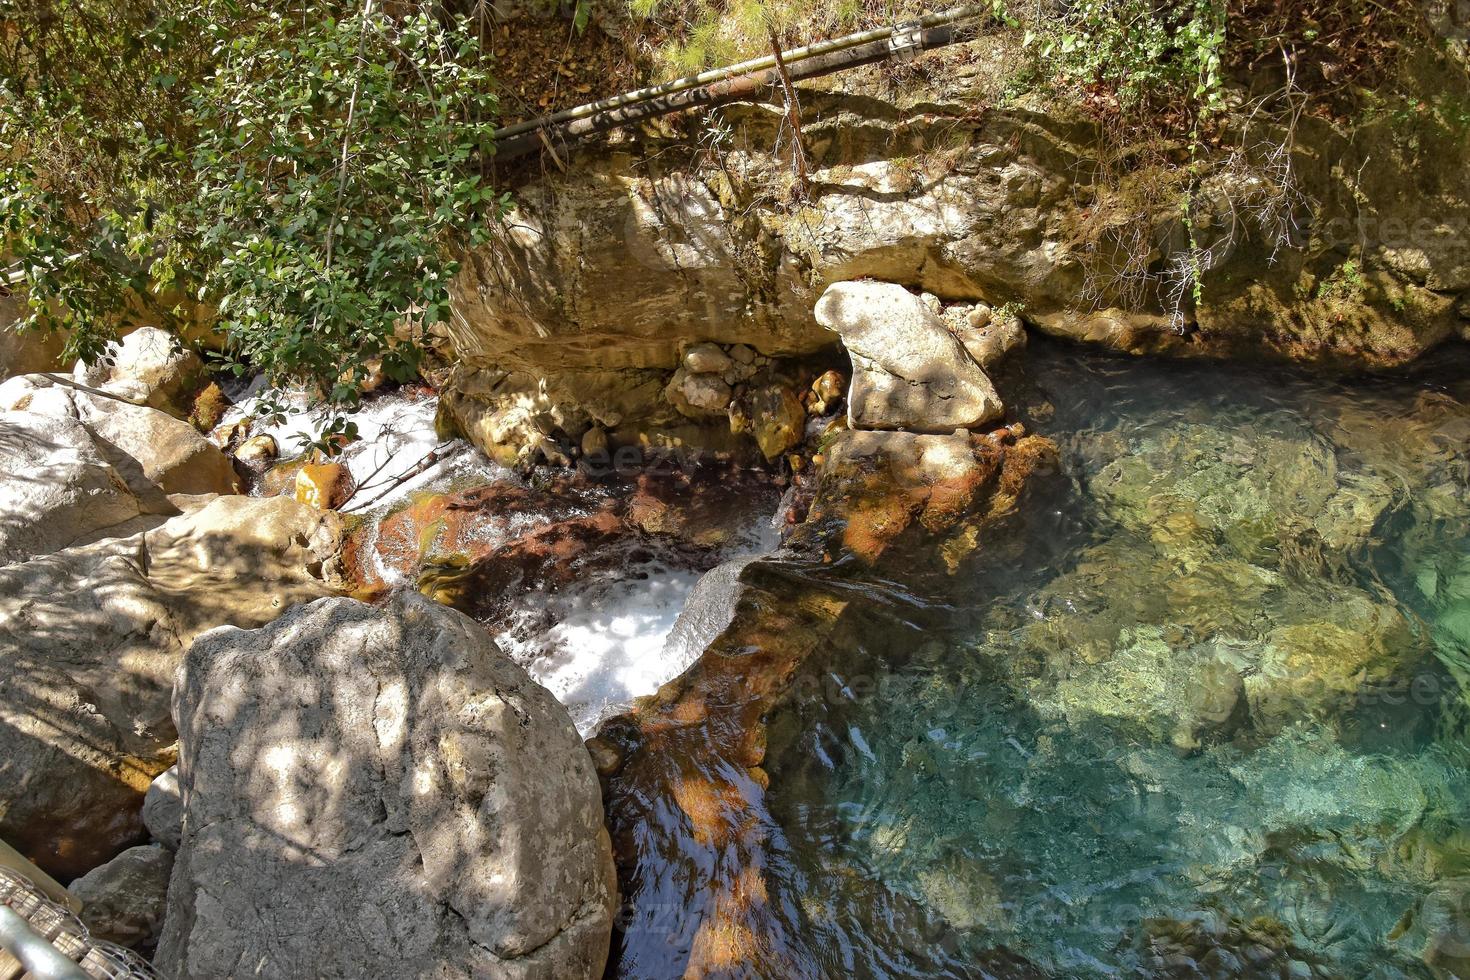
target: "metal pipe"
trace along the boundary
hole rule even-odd
[[[6,905],[0,904],[0,947],[17,959],[29,975],[41,980],[90,980],[87,974],[74,962],[61,953],[46,939],[33,930],[27,920]]]
[[[761,71],[728,78],[697,88],[669,94],[516,136],[495,147],[495,160],[510,159],[533,152],[546,144],[552,147],[637,121],[701,106],[710,106],[750,99],[763,89],[779,82],[779,70],[772,68]],[[910,57],[920,51],[945,46],[959,39],[958,27],[951,23],[926,30],[912,29],[904,33],[885,32],[882,38],[858,46],[808,58],[790,67],[789,73],[792,80],[801,80],[863,65],[879,63],[898,57]]]
[[[498,141],[567,121],[579,119],[632,104],[703,86],[739,75],[770,69],[777,65],[777,57],[773,54],[621,94],[501,128],[492,135]],[[966,5],[943,12],[924,16],[908,24],[875,29],[792,49],[782,53],[781,58],[789,67],[813,57],[849,49],[864,44],[889,38],[905,29],[927,29],[942,26],[980,15],[985,11],[981,5]]]

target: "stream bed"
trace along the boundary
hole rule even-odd
[[[695,758],[642,765],[608,795],[627,912],[612,975],[953,976],[1263,976],[1378,977],[1470,975],[1470,748],[1464,680],[1470,679],[1470,373],[1461,350],[1410,378],[1339,381],[1272,368],[1122,359],[1036,342],[1027,355],[1027,392],[1010,392],[1028,426],[1058,441],[1061,471],[1037,481],[1016,522],[956,576],[861,577],[849,568],[787,561],[779,571],[791,591],[839,590],[861,627],[837,630],[798,666],[766,717],[761,776],[753,781],[726,757],[697,758],[709,736],[659,733],[657,746],[684,745]]]
[[[770,523],[780,491],[750,473],[632,473],[616,479],[522,478],[433,433],[433,399],[409,392],[368,402],[345,461],[364,492],[349,510],[359,579],[370,592],[410,583],[472,614],[567,707],[586,736],[686,669],[683,697],[605,793],[624,902],[609,976],[962,977],[1264,976],[1389,978],[1470,975],[1470,525],[1470,356],[1457,349],[1410,376],[1342,381],[1282,368],[1126,359],[1036,340],[1006,394],[1016,416],[1058,444],[1061,466],[1034,479],[1019,512],[950,577],[936,558],[880,573],[785,553],[741,567],[777,545]],[[675,625],[703,572],[727,562],[723,590],[740,578],[763,582],[751,637],[725,632],[719,656],[704,656]],[[802,652],[744,676],[741,658],[802,633],[801,607],[840,609]],[[756,715],[731,709],[758,688]]]

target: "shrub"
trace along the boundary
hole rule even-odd
[[[47,0],[11,15],[0,99],[0,132],[12,137],[0,183],[0,214],[12,275],[28,299],[27,327],[68,329],[72,354],[93,355],[129,315],[145,315],[178,325],[196,302],[210,311],[224,339],[223,362],[237,373],[264,371],[274,382],[308,382],[334,403],[354,400],[367,361],[380,358],[388,376],[404,379],[416,365],[417,349],[394,333],[406,317],[428,325],[446,317],[452,243],[477,240],[507,203],[486,184],[482,168],[498,113],[487,61],[471,23],[438,13],[436,5],[396,5],[391,14],[374,0],[358,3],[250,0]]]

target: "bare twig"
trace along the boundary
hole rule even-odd
[[[808,195],[809,179],[803,136],[800,104],[785,63],[779,39],[773,28],[768,31],[776,66],[784,92],[787,120],[792,129],[792,149],[793,165],[797,182],[797,196],[804,198]]]

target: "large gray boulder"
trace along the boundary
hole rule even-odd
[[[141,501],[125,479],[97,447],[90,432],[75,417],[22,411],[0,414],[0,565],[49,553],[133,520],[161,505]]]
[[[863,281],[830,285],[817,303],[815,314],[819,324],[839,335],[852,360],[853,373],[849,391],[849,421],[854,428],[939,433],[975,427],[1000,419],[1005,409],[990,380],[963,345],[919,296],[894,283]]]
[[[166,976],[181,978],[422,976],[570,980],[601,977],[610,939],[615,884],[597,777],[566,710],[498,649],[485,630],[466,617],[414,593],[402,593],[381,609],[343,597],[298,607],[261,631],[219,630],[197,639],[180,670],[174,704],[180,735],[179,779],[185,814],[158,962]]]
[[[174,676],[187,645],[200,633],[223,624],[256,627],[275,618],[290,605],[329,593],[322,567],[338,548],[338,521],[287,498],[255,499],[231,495],[214,499],[148,532],[72,548],[0,569],[0,836],[44,869],[63,879],[86,873],[125,848],[148,840],[139,813],[151,780],[175,762],[175,732],[169,709]]]
[[[173,862],[173,853],[156,843],[129,848],[110,861],[72,882],[67,888],[82,904],[80,917],[93,938],[105,940],[139,950],[152,950],[161,932],[166,906],[166,898]]]

